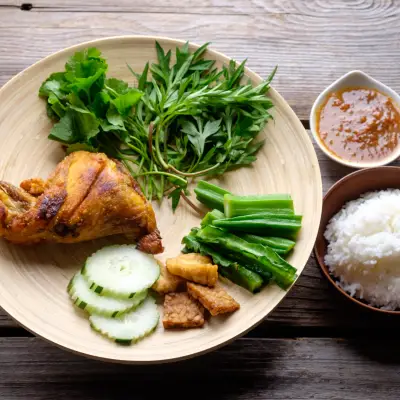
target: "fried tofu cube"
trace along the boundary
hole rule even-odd
[[[178,291],[178,289],[184,286],[185,280],[178,276],[169,273],[166,267],[162,262],[158,261],[160,268],[160,275],[157,281],[153,284],[152,289],[156,291],[156,292],[160,294],[164,294]]]
[[[211,288],[189,282],[188,281],[187,286],[188,292],[192,297],[196,299],[209,311],[212,316],[215,316],[224,313],[228,313],[236,311],[240,308],[240,304],[233,299],[220,285],[216,285],[215,287]]]
[[[182,292],[180,293],[171,293],[166,295],[164,301],[164,310],[163,325],[165,329],[178,328],[196,328],[204,326],[204,308],[186,292]]]
[[[211,257],[201,255],[196,253],[178,255],[178,257],[167,259],[166,265],[168,270],[171,274],[176,275],[191,281],[205,285],[214,286],[218,279],[218,265],[213,265]]]

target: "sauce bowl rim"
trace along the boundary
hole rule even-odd
[[[377,89],[372,86],[377,86],[379,91],[391,98],[400,110],[400,95],[391,88],[364,72],[360,70],[351,70],[337,79],[325,88],[317,97],[312,106],[309,119],[310,121],[310,130],[315,141],[324,154],[334,161],[345,166],[357,169],[371,168],[383,166],[389,164],[395,160],[400,156],[400,142],[398,145],[390,156],[383,159],[367,163],[363,163],[351,161],[341,158],[330,152],[326,147],[318,135],[316,127],[317,123],[316,119],[318,110],[329,94],[333,92],[337,86],[353,75],[360,75],[364,77],[369,84],[364,87],[369,88]],[[343,88],[347,87],[344,83],[342,87]]]

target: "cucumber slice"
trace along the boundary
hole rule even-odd
[[[72,279],[68,287],[68,292],[75,305],[91,314],[96,314],[114,318],[123,314],[137,307],[143,302],[147,295],[147,290],[136,293],[132,299],[118,299],[110,297],[102,296],[89,289],[89,284],[79,271]]]
[[[88,281],[90,285],[90,289],[98,294],[107,295],[112,297],[129,299],[133,298],[136,293],[141,292],[151,287],[158,278],[160,274],[160,269],[156,259],[152,256],[137,250],[135,245],[115,245],[102,248],[88,258],[84,267],[82,273]]]
[[[159,321],[159,314],[155,300],[155,299],[149,296],[141,305],[134,310],[129,312],[118,318],[108,318],[96,315],[91,315],[89,319],[91,325],[93,329],[112,340],[120,344],[128,345],[139,340],[148,335],[155,329]]]

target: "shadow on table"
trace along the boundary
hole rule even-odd
[[[368,361],[373,361],[381,364],[390,365],[396,365],[400,366],[400,349],[398,345],[398,338],[391,338],[377,337],[376,340],[369,338],[354,338],[348,340],[348,346],[351,346],[353,350],[357,352],[359,356],[364,358]],[[383,326],[382,329],[386,329]]]

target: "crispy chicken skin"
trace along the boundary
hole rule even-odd
[[[126,234],[138,240],[138,246],[142,251],[154,254],[161,253],[163,249],[152,206],[144,197],[139,186],[120,162],[109,159],[105,154],[80,151],[71,154],[58,164],[55,170],[45,182],[39,179],[30,179],[21,183],[21,189],[0,180],[0,235],[13,243],[25,243],[29,244],[45,241],[64,243],[75,243],[116,234]]]

